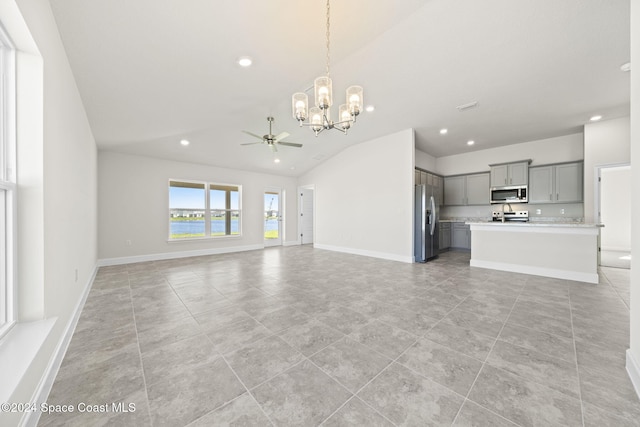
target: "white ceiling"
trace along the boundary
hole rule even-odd
[[[592,114],[601,114],[606,119],[629,115],[629,73],[620,72],[620,66],[630,60],[629,0],[334,0],[331,5],[331,67],[336,103],[344,103],[344,88],[355,83],[364,86],[365,104],[375,104],[375,112],[362,114],[347,136],[331,130],[316,138],[308,128],[299,128],[290,113],[290,94],[307,89],[325,69],[325,0],[101,0],[50,0],[51,4],[99,149],[287,175],[299,175],[350,145],[408,128],[416,129],[416,147],[437,157],[579,132]],[[275,164],[268,147],[261,145],[239,146],[254,139],[240,131],[267,134],[269,114],[275,116],[274,133],[289,131],[287,141],[303,143],[304,148],[281,147],[278,153],[281,163]],[[253,57],[254,66],[242,70],[235,61],[243,55]],[[477,100],[480,107],[459,113],[455,106]],[[187,148],[178,143],[184,137],[192,142]],[[446,136],[438,134],[443,126],[450,130]],[[465,144],[470,138],[477,142],[472,148]]]

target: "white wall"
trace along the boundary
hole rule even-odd
[[[285,240],[290,243],[297,241],[297,182],[295,178],[272,175],[180,162],[110,152],[100,151],[98,163],[99,175],[98,200],[99,208],[99,257],[103,263],[125,262],[166,257],[191,255],[195,253],[213,253],[262,248],[264,244],[264,190],[268,187],[282,188],[285,192]],[[217,183],[238,184],[242,186],[242,237],[168,242],[168,183],[170,179],[203,181]],[[127,239],[131,241],[131,246],[126,244]]]
[[[596,166],[616,164],[628,164],[630,160],[630,117],[625,117],[584,125],[584,200],[585,222],[595,222],[595,187]]]
[[[27,402],[31,400],[63,335],[78,303],[95,270],[97,255],[97,180],[96,147],[80,97],[48,1],[3,0],[0,10],[2,20],[20,52],[17,59],[18,135],[18,274],[18,320],[33,321],[45,318],[57,318],[57,322],[10,399],[14,402]],[[15,425],[21,414],[4,414],[0,415],[0,425]],[[19,36],[13,32],[23,22],[33,38]],[[37,49],[30,45],[34,41]]]
[[[619,167],[605,168],[601,170],[601,222],[606,226],[601,229],[601,249],[608,250],[630,251],[631,247],[630,228],[631,230],[631,170],[629,166]]]
[[[436,165],[436,172],[446,176],[452,175],[486,171],[490,170],[489,164],[504,163],[527,159],[532,159],[531,165],[538,165],[580,160],[583,160],[583,137],[582,133],[533,141],[501,147],[475,151],[467,153],[437,158]]]
[[[299,178],[299,185],[315,185],[315,247],[341,251],[409,262],[413,261],[413,222],[414,134],[412,128],[349,147]]]
[[[415,166],[435,173],[437,159],[429,154],[420,150],[416,149],[415,152]]]
[[[640,188],[640,65],[640,15],[640,3],[636,1],[631,1],[631,61],[635,64],[631,69],[631,148],[632,188]],[[633,381],[637,392],[640,397],[640,269],[632,267],[631,272],[630,307],[630,347],[627,360],[627,368]],[[640,198],[636,189],[632,201],[632,227],[632,260],[640,260],[640,208]]]

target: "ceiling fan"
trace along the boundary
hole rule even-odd
[[[290,135],[289,133],[283,132],[277,135],[272,135],[272,124],[275,118],[271,117],[267,117],[269,124],[269,133],[265,135],[261,136],[248,131],[243,130],[242,132],[252,136],[261,140],[260,142],[254,142],[239,144],[242,145],[267,144],[273,152],[277,152],[277,145],[290,146],[299,148],[303,146],[302,144],[288,142],[282,141],[282,140]]]

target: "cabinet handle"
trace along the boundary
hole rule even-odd
[[[559,193],[557,193],[556,196],[556,201],[560,200],[559,199]]]

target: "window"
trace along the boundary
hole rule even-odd
[[[13,310],[15,290],[14,275],[15,257],[15,234],[16,226],[15,222],[16,190],[15,155],[15,104],[14,51],[9,39],[0,26],[0,95],[0,338],[4,335],[15,321]]]
[[[237,185],[218,184],[188,181],[178,181],[170,180],[169,185],[169,238],[173,240],[195,238],[230,236],[239,236],[241,228],[241,187]]]

